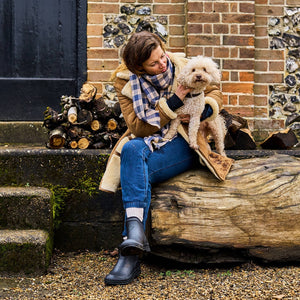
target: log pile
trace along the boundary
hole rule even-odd
[[[93,85],[85,84],[82,87],[80,96],[77,98],[70,96],[62,96],[60,102],[61,112],[59,113],[48,106],[44,113],[44,121],[43,125],[49,130],[49,140],[46,145],[48,148],[55,149],[63,148],[82,149],[92,148],[97,149],[111,149],[120,137],[127,129],[125,121],[121,113],[119,102],[111,103],[108,104],[103,97],[96,99],[96,89]]]

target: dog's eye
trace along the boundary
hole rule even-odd
[[[206,68],[203,68],[203,71],[206,72],[207,72]]]
[[[192,72],[195,72],[195,68],[194,69],[193,67]]]

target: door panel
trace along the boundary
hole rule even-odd
[[[50,106],[56,110],[60,109],[59,104],[61,95],[77,95],[82,84],[86,79],[86,48],[77,46],[86,43],[86,33],[81,29],[86,28],[86,0],[0,0],[0,10],[0,120],[42,120],[46,106]]]

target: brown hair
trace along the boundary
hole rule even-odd
[[[147,59],[151,56],[152,50],[156,49],[159,45],[165,52],[165,46],[159,36],[148,31],[141,31],[141,32],[133,34],[130,38],[123,51],[122,57],[125,64],[130,71],[138,75],[143,74],[142,65]]]

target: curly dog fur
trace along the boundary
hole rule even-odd
[[[225,122],[221,115],[218,114],[216,118],[210,121],[205,120],[200,123],[200,118],[205,106],[205,102],[204,91],[207,86],[213,83],[219,83],[221,79],[221,73],[216,63],[211,58],[202,56],[198,56],[189,60],[189,61],[179,74],[177,79],[180,84],[193,89],[193,91],[189,97],[185,97],[183,106],[176,110],[177,115],[182,114],[190,114],[190,119],[188,131],[189,140],[190,147],[197,150],[199,147],[197,143],[197,135],[199,128],[202,135],[206,138],[211,135],[215,142],[216,149],[219,154],[226,156],[224,149],[224,141],[226,130]],[[170,122],[170,128],[165,137],[165,139],[171,139],[177,133],[177,129],[180,123],[180,119],[176,118]],[[207,145],[209,147],[208,142]]]

